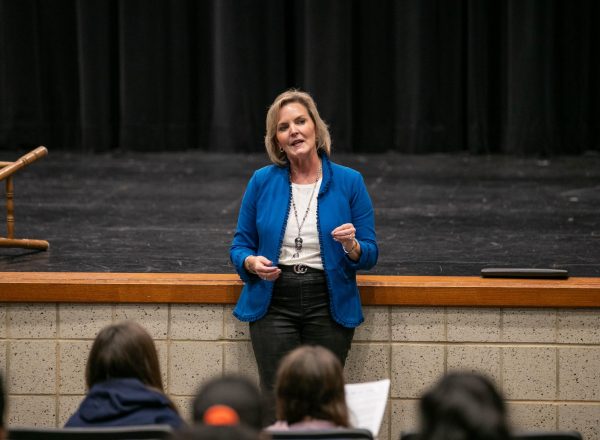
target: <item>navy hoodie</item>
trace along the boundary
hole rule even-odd
[[[170,402],[165,395],[144,385],[140,380],[132,378],[118,378],[95,384],[89,391],[76,412],[70,417],[65,426],[70,427],[127,426],[157,424],[166,424],[176,429],[183,426],[184,422],[174,409],[170,407]]]

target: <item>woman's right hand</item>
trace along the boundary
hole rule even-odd
[[[264,280],[274,281],[280,276],[281,270],[277,266],[273,266],[270,260],[263,256],[248,256],[245,261],[244,265],[249,272],[255,274]]]

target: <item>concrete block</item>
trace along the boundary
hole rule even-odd
[[[356,383],[380,380],[385,379],[390,377],[390,349],[389,344],[367,343],[353,343],[346,362],[344,372],[346,383]]]
[[[257,386],[259,383],[259,378],[257,365],[250,341],[237,341],[235,342],[224,344],[224,355],[225,359],[224,372],[227,374],[241,375],[250,378]]]
[[[249,323],[240,321],[232,314],[234,306],[232,305],[225,305],[224,308],[224,338],[228,340],[250,340]]]
[[[445,350],[444,346],[440,345],[414,345],[394,344],[392,348],[391,398],[419,398],[423,392],[441,377],[445,370],[444,354]]]
[[[500,309],[466,308],[449,308],[447,311],[447,341],[475,342],[496,342],[500,341],[501,327],[501,313]]]
[[[171,360],[169,371],[169,393],[174,396],[193,396],[196,391],[205,380],[218,376],[223,375],[223,348],[221,343],[190,341],[173,341],[170,348]]]
[[[558,343],[585,344],[600,344],[600,311],[597,309],[562,309],[558,311]]]
[[[558,413],[556,404],[550,403],[546,404],[542,403],[527,403],[513,402],[507,404],[508,415],[510,426],[517,431],[553,431],[557,429],[557,419]]]
[[[555,400],[557,395],[556,372],[556,349],[551,347],[507,347],[503,348],[503,388],[506,398],[522,400]]]
[[[73,341],[67,340],[59,342],[59,394],[64,395],[81,395],[86,393],[85,373],[87,361],[92,344],[91,340],[79,341]]]
[[[562,347],[558,349],[559,357],[559,399],[564,400],[575,400],[600,401],[600,347]]]
[[[41,396],[37,395],[25,396],[10,396],[8,403],[8,426],[50,427],[56,427],[56,396]]]
[[[391,332],[393,341],[446,341],[446,314],[444,308],[417,307],[413,308],[393,308],[391,315]]]
[[[495,382],[497,386],[501,386],[501,348],[494,346],[468,345],[449,345],[447,348],[447,371],[467,371],[474,372],[485,375]]]
[[[94,339],[100,330],[113,323],[113,310],[114,306],[107,304],[59,304],[59,316],[58,333],[60,338],[65,339]]]
[[[7,308],[10,306],[7,304],[0,303],[0,339],[8,337],[7,336]]]
[[[165,340],[168,336],[168,332],[169,308],[168,304],[118,304],[115,308],[115,322],[129,320],[137,323],[144,327],[155,340]]]
[[[85,397],[85,395],[60,395],[58,399],[58,422],[57,427],[63,427],[69,418],[74,414]]]
[[[363,313],[366,320],[355,330],[354,341],[390,341],[390,311],[388,306],[368,306],[363,308]]]
[[[503,318],[502,341],[509,342],[524,342],[547,343],[552,343],[556,342],[557,332],[557,312],[553,309],[505,309],[503,312]]]
[[[401,432],[414,432],[419,430],[419,412],[418,410],[419,400],[415,399],[405,400],[399,400],[393,399],[391,402],[391,418],[392,422],[391,427],[391,433],[390,438],[394,440],[400,439]]]
[[[7,355],[8,344],[9,343],[4,340],[0,340],[0,372],[2,372],[5,381],[6,379],[6,373],[7,359],[8,353]]]
[[[8,316],[8,332],[10,338],[27,339],[46,339],[56,337],[57,329],[57,308],[56,304],[22,304],[12,304],[7,308]]]
[[[11,340],[9,348],[9,357],[7,379],[9,394],[53,394],[57,392],[56,375],[57,343],[53,341],[27,340]]]
[[[184,304],[175,304],[171,306],[171,338],[174,340],[217,340],[223,337],[223,305]]]
[[[600,439],[600,407],[597,403],[583,404],[575,404],[569,404],[559,405],[558,411],[559,415],[558,430],[572,430],[580,432],[585,440],[596,440]]]
[[[191,397],[176,397],[170,396],[170,397],[174,404],[181,417],[190,425],[193,423],[192,410],[193,410],[192,406],[193,398]]]
[[[161,373],[161,376],[163,383],[164,390],[167,394],[169,391],[169,383],[168,379],[169,363],[169,354],[168,341],[155,341],[155,344],[157,351]]]

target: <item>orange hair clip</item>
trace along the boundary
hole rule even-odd
[[[225,425],[235,425],[239,424],[239,417],[236,411],[230,407],[225,405],[213,405],[206,410],[203,417],[203,420],[206,425],[220,426]]]

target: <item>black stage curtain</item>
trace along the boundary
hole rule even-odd
[[[466,151],[477,153],[568,154],[600,149],[600,2],[596,0],[381,0],[367,1],[335,0],[0,0],[0,149],[15,149],[43,144],[53,148],[77,151],[204,149],[210,151],[237,152],[261,151],[266,107],[279,92],[290,87],[299,87],[312,93],[331,128],[336,151],[416,153]]]

